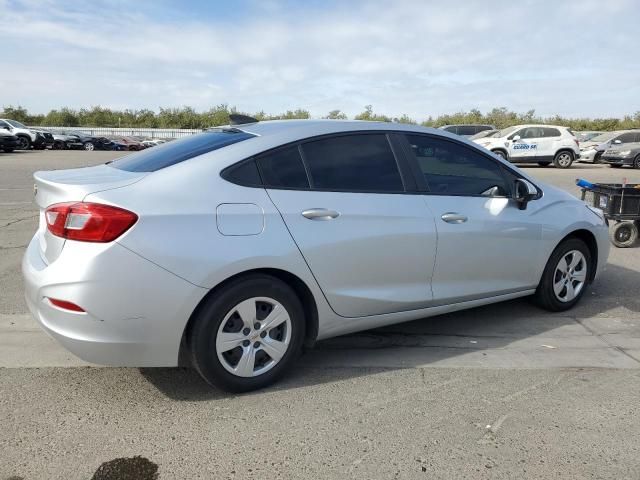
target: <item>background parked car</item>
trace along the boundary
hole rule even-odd
[[[53,136],[54,142],[52,148],[57,150],[76,149],[80,149],[84,147],[77,135],[62,133],[54,133]]]
[[[10,119],[0,119],[0,128],[2,128],[9,131],[18,138],[19,145],[18,149],[30,149],[34,143],[44,143],[44,137],[42,136],[39,138],[36,132],[30,129],[21,123]]]
[[[18,138],[7,130],[3,128],[0,128],[0,150],[6,153],[10,153],[17,149],[19,145]]]
[[[575,159],[580,158],[579,143],[569,128],[561,126],[547,125],[519,125],[506,128],[493,136],[480,139],[474,141],[497,155],[514,163],[537,163],[542,166],[548,166],[553,162],[557,168],[569,168]]]
[[[446,125],[439,128],[451,133],[466,137],[470,137],[482,131],[489,130],[494,130],[497,128],[493,125],[479,124],[462,124],[458,125]]]
[[[617,145],[623,145],[629,143],[640,142],[640,129],[626,130],[606,132],[592,138],[588,141],[582,143],[580,149],[581,150],[580,161],[594,163],[599,163],[601,157],[604,151]]]
[[[625,165],[640,169],[640,143],[636,142],[617,146],[615,148],[611,148],[604,151],[601,157],[601,161],[608,164],[612,167],[621,167]]]
[[[137,151],[142,150],[146,148],[142,142],[131,137],[112,137],[112,140],[116,143],[118,143],[127,147],[126,149],[130,151]]]

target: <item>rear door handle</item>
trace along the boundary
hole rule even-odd
[[[468,217],[464,215],[458,213],[452,212],[447,212],[441,216],[442,220],[448,223],[451,223],[458,224],[466,222],[468,219]]]
[[[314,209],[309,209],[302,212],[302,215],[306,218],[312,220],[330,220],[335,218],[340,215],[338,211],[328,209],[320,208],[312,208]]]

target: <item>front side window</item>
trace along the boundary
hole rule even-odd
[[[633,132],[627,132],[617,137],[617,140],[619,140],[623,143],[630,143],[634,141],[635,139],[635,133]]]
[[[212,129],[205,132],[165,143],[161,145],[126,156],[110,163],[110,166],[123,170],[133,172],[153,172],[233,144],[254,137],[254,135],[235,129]]]
[[[289,188],[308,189],[309,185],[306,173],[300,155],[299,150],[297,146],[292,146],[267,153],[262,155],[257,158],[258,167],[265,187],[282,188]]]
[[[444,195],[493,196],[507,196],[509,191],[498,164],[470,148],[453,142],[420,135],[406,135],[421,171],[428,185],[430,192]]]
[[[399,170],[392,150],[385,134],[354,134],[327,138],[303,143],[302,148],[314,188],[319,189],[357,192],[361,191],[382,193],[387,192],[400,192],[404,190]]]

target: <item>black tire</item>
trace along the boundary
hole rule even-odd
[[[550,165],[553,162],[538,162],[538,165],[542,167],[546,167]]]
[[[64,142],[60,141],[55,141],[52,147],[52,149],[57,150],[61,150],[65,149],[66,145]]]
[[[593,163],[596,164],[600,164],[601,162],[601,157],[603,152],[597,151],[594,157]]]
[[[503,159],[507,160],[507,156],[505,152],[501,150],[492,150],[492,152]]]
[[[633,167],[636,169],[640,169],[640,154],[636,156],[633,163]]]
[[[305,334],[305,317],[302,305],[294,290],[281,280],[266,274],[254,274],[233,280],[212,295],[199,307],[188,333],[188,342],[192,364],[208,384],[230,392],[245,392],[263,388],[275,382],[294,365],[301,352]],[[216,347],[216,337],[223,321],[228,314],[241,302],[254,297],[266,297],[276,300],[287,310],[291,323],[291,336],[287,350],[279,361],[270,370],[254,377],[243,377],[235,375],[227,370],[220,361]]]
[[[586,244],[581,240],[577,238],[569,238],[558,245],[551,255],[546,265],[539,284],[534,295],[534,300],[540,307],[553,312],[564,311],[571,308],[582,298],[591,277],[591,267],[592,269],[591,253]],[[557,267],[560,260],[572,250],[576,250],[582,253],[586,260],[586,281],[580,291],[573,300],[566,302],[559,300],[556,296],[553,285]]]
[[[616,223],[610,233],[610,239],[613,245],[619,248],[627,248],[632,246],[636,243],[639,234],[638,227],[633,221],[625,221]]]
[[[556,168],[567,169],[565,168],[570,168],[574,160],[574,155],[572,152],[565,150],[556,153],[553,162]]]
[[[610,164],[610,167],[613,168],[621,168],[622,166],[623,165],[615,164]]]
[[[31,139],[26,136],[22,135],[18,137],[18,149],[27,150],[31,149]]]

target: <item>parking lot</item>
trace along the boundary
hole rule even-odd
[[[37,225],[37,211],[33,201],[33,171],[100,164],[127,152],[20,151],[0,156],[0,388],[0,480],[12,477],[28,479],[51,478],[88,479],[104,461],[139,455],[158,465],[159,478],[509,478],[561,476],[565,478],[640,478],[640,416],[637,410],[640,384],[640,248],[612,249],[608,265],[577,308],[557,315],[542,311],[523,299],[323,341],[303,357],[294,373],[271,389],[236,397],[210,389],[195,373],[185,369],[131,369],[92,367],[72,356],[45,335],[25,311],[20,270],[20,258]],[[533,176],[577,195],[576,177],[595,182],[640,183],[640,171],[577,163],[568,169],[523,167]]]

